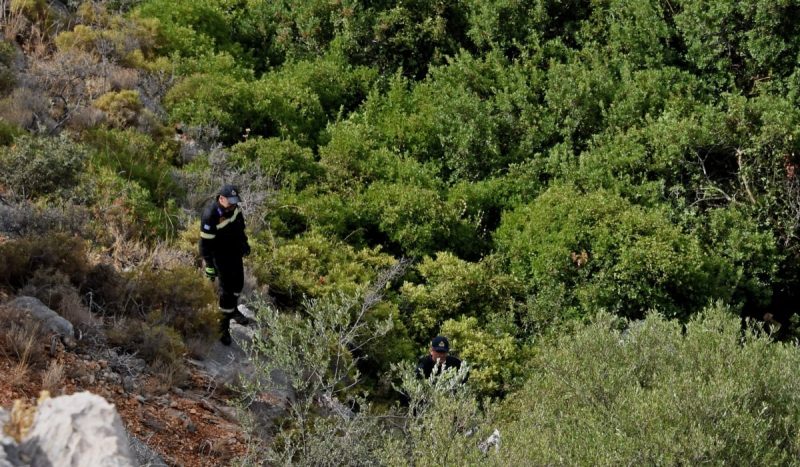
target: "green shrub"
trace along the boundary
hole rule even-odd
[[[295,306],[301,303],[304,297],[318,298],[337,293],[353,293],[358,287],[368,283],[375,278],[377,271],[394,263],[395,259],[377,249],[356,249],[340,241],[321,234],[315,231],[310,231],[293,239],[271,244],[267,250],[256,248],[253,255],[254,272],[259,282],[270,286],[270,293],[276,296],[284,304]]]
[[[764,308],[772,301],[772,284],[776,283],[780,265],[785,259],[778,249],[778,244],[772,232],[758,225],[756,220],[742,209],[735,206],[711,210],[701,221],[700,234],[711,253],[720,259],[717,274],[721,282],[728,285],[726,300],[735,305]]]
[[[342,111],[345,116],[357,108],[366,97],[372,85],[377,79],[377,70],[363,66],[357,67],[350,66],[341,58],[332,54],[312,60],[293,62],[284,64],[277,73],[280,80],[309,89],[318,96],[320,104],[327,117],[333,121]]]
[[[478,394],[484,396],[499,396],[509,393],[515,387],[522,375],[522,363],[525,359],[521,350],[516,343],[514,336],[504,333],[493,332],[482,328],[476,317],[463,317],[457,320],[450,319],[442,323],[441,334],[448,336],[453,350],[462,360],[470,364],[469,385]]]
[[[14,63],[17,53],[16,47],[11,43],[4,40],[0,40],[0,98],[7,96],[12,91],[16,84],[16,78],[14,70]]]
[[[84,134],[84,142],[97,150],[92,155],[91,162],[94,167],[107,167],[126,179],[135,181],[148,190],[152,202],[159,206],[167,205],[170,198],[181,198],[183,191],[172,177],[172,165],[178,161],[178,145],[168,140],[158,141],[146,135],[133,130],[97,129]]]
[[[693,464],[705,462],[757,465],[793,464],[800,441],[800,377],[800,353],[795,345],[772,344],[767,336],[741,333],[738,318],[720,305],[705,311],[685,326],[652,313],[644,321],[622,323],[608,315],[601,315],[575,332],[541,348],[532,362],[531,376],[523,391],[503,403],[508,422],[499,427],[504,439],[498,460],[500,465],[535,465],[560,464],[578,465],[665,464]]]
[[[446,67],[435,68],[425,80],[417,83],[395,76],[389,83],[389,89],[384,93],[372,92],[364,105],[364,119],[372,125],[371,136],[396,152],[435,166],[437,175],[449,182],[464,180],[474,181],[501,174],[509,165],[522,162],[532,154],[545,148],[555,136],[555,129],[542,104],[541,89],[544,85],[541,74],[507,63],[501,57],[493,56],[482,59],[473,59],[467,54],[461,54]]]
[[[124,90],[117,92],[109,92],[97,98],[93,103],[94,107],[104,112],[110,124],[115,127],[122,128],[129,127],[135,123],[139,114],[143,107],[138,91],[132,90]]]
[[[301,190],[321,177],[323,170],[315,161],[311,150],[300,146],[293,141],[274,138],[265,139],[257,137],[235,145],[231,149],[231,154],[235,162],[244,165],[248,163],[252,163],[261,168],[266,175],[275,179],[283,188],[296,191]]]
[[[417,342],[425,342],[435,335],[446,320],[467,316],[479,318],[484,324],[492,321],[494,317],[503,317],[516,312],[519,305],[515,296],[522,295],[523,283],[502,271],[496,258],[488,257],[480,262],[470,262],[462,260],[450,253],[440,252],[434,258],[426,257],[415,267],[420,277],[419,283],[405,282],[400,291],[400,299],[407,314],[407,322]],[[512,331],[514,329],[502,329],[497,332]]]
[[[194,126],[214,126],[218,128],[224,141],[231,142],[239,140],[247,128],[260,129],[263,118],[254,114],[255,96],[253,89],[253,83],[231,75],[216,73],[198,73],[184,78],[171,88],[163,100],[172,120]]]
[[[554,186],[530,204],[519,208],[505,215],[495,237],[500,252],[507,258],[514,275],[527,281],[532,297],[532,318],[547,314],[555,317],[584,316],[600,309],[630,317],[642,317],[647,310],[656,309],[671,317],[685,317],[697,310],[715,296],[726,295],[731,284],[715,284],[708,261],[696,238],[683,232],[671,223],[663,209],[655,208],[648,209],[633,205],[613,193],[604,191],[581,193],[569,186]]]
[[[160,206],[155,204],[151,192],[136,181],[122,176],[109,166],[91,167],[82,181],[81,193],[88,196],[87,202],[92,213],[94,238],[98,243],[110,244],[118,239],[152,241],[174,237],[177,229],[178,208],[174,199],[159,199]]]
[[[376,227],[379,236],[370,240],[376,244],[383,243],[399,254],[410,256],[422,256],[442,249],[447,242],[454,228],[458,223],[458,212],[446,203],[436,191],[420,187],[410,186],[403,183],[391,183],[377,182],[370,185],[359,199],[362,213],[368,222]]]
[[[300,145],[314,147],[323,139],[320,133],[325,127],[327,120],[318,95],[310,88],[300,86],[289,77],[285,77],[274,73],[264,75],[260,80],[252,84],[254,95],[253,110],[255,117],[250,127],[253,132],[265,136],[278,136],[295,141]]]
[[[0,147],[0,174],[5,185],[21,196],[32,197],[44,195],[71,188],[75,185],[88,157],[88,152],[84,146],[74,143],[65,136],[51,138],[22,135],[15,139],[14,144],[9,147]]]
[[[162,38],[161,47],[161,52],[167,54],[175,52],[182,56],[192,56],[201,55],[220,49],[227,49],[233,51],[241,51],[231,41],[233,25],[227,20],[223,2],[218,0],[205,0],[195,1],[179,0],[175,1],[155,0],[148,0],[143,2],[136,8],[134,16],[159,19],[158,29],[159,34]]]
[[[10,146],[14,141],[16,137],[20,135],[24,132],[21,128],[14,124],[3,119],[4,120],[0,120],[0,146]]]

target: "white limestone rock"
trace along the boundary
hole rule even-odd
[[[127,435],[116,409],[102,397],[86,392],[46,400],[39,405],[33,425],[30,431],[20,445],[20,457],[34,467],[56,466],[75,467],[87,466],[108,467],[135,467],[137,463],[130,450]]]

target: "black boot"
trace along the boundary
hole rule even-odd
[[[223,313],[220,322],[220,341],[223,345],[230,346],[232,342],[232,338],[230,332],[230,321],[232,318],[231,313]]]
[[[234,320],[239,324],[243,326],[249,325],[253,321],[239,311],[237,306],[232,313],[229,313],[230,318]]]

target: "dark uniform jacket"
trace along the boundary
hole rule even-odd
[[[429,378],[436,365],[431,355],[429,354],[420,358],[416,370],[417,377],[422,378]],[[443,365],[445,369],[450,368],[461,369],[461,360],[448,354]],[[437,376],[441,371],[441,365],[437,371]]]
[[[215,267],[215,258],[226,257],[241,257],[249,254],[250,249],[245,231],[245,222],[241,210],[238,206],[231,212],[226,212],[216,199],[205,207],[201,217],[201,229],[200,252],[208,266]]]

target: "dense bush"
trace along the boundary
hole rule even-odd
[[[41,323],[32,317],[29,312],[4,305],[0,305],[0,318],[4,324],[0,330],[0,352],[5,357],[18,363],[17,368],[23,373],[22,377],[30,377],[24,373],[31,367],[44,368],[49,359],[45,345],[49,343],[49,332],[41,326]],[[4,376],[10,378],[20,376],[12,373]]]
[[[0,98],[4,97],[10,93],[16,83],[16,74],[14,68],[14,62],[17,52],[15,47],[11,43],[4,40],[0,40]]]
[[[21,135],[14,140],[14,144],[9,147],[0,147],[0,174],[3,180],[3,184],[22,197],[36,197],[72,187],[76,184],[89,156],[89,151],[82,145],[71,141],[68,137],[50,138]]]
[[[181,364],[186,348],[179,334],[171,327],[161,324],[153,323],[131,318],[124,318],[115,322],[106,332],[109,344],[120,348],[128,352],[135,353],[153,366]]]
[[[95,167],[107,167],[126,179],[136,181],[149,191],[153,203],[159,206],[167,205],[170,199],[179,199],[182,194],[182,190],[172,176],[172,164],[177,162],[178,145],[174,141],[166,140],[157,140],[132,130],[97,129],[86,134],[84,140],[96,149],[90,160]]]
[[[753,464],[793,464],[797,450],[800,413],[797,371],[800,356],[795,345],[773,345],[767,337],[748,333],[742,338],[739,321],[721,306],[714,306],[685,326],[651,314],[644,321],[621,323],[608,315],[601,315],[591,324],[542,348],[533,362],[531,373],[537,375],[528,381],[524,390],[504,404],[510,420],[501,430],[504,442],[499,456],[502,464],[521,465],[558,463],[608,465],[631,463],[692,464],[705,461]]]
[[[396,262],[392,257],[376,249],[355,249],[340,241],[326,237],[316,232],[311,231],[292,240],[279,242],[269,250],[254,252],[254,272],[259,281],[270,285],[270,291],[285,305],[299,305],[305,297],[321,297],[338,293],[354,293],[357,288],[366,284],[375,278],[378,270],[389,266]]]
[[[405,282],[401,288],[401,302],[407,314],[407,320],[417,342],[425,342],[435,335],[445,320],[468,316],[481,319],[484,324],[501,322],[516,312],[515,308],[520,306],[515,297],[521,295],[524,289],[523,284],[513,277],[502,272],[494,257],[478,263],[473,263],[462,260],[449,253],[441,252],[434,258],[426,257],[415,268],[419,276],[419,283]]]
[[[195,337],[212,339],[217,331],[216,321],[215,292],[206,279],[191,267],[179,267],[172,270],[154,270],[146,268],[132,274],[129,279],[130,294],[126,312],[131,315],[148,316],[151,323],[168,325],[186,338]]]
[[[733,284],[715,283],[716,278],[710,274],[709,262],[698,240],[671,223],[663,209],[648,209],[633,205],[612,192],[600,191],[583,194],[568,186],[552,187],[532,203],[510,212],[504,217],[496,235],[498,250],[507,257],[513,274],[526,281],[533,296],[532,319],[541,319],[540,312],[554,317],[575,315],[585,316],[601,309],[631,317],[642,317],[647,310],[656,309],[671,317],[686,317],[718,294],[726,294]],[[562,291],[553,297],[553,291]]]
[[[174,121],[196,126],[211,125],[218,127],[226,142],[233,142],[239,140],[247,128],[256,128],[260,126],[260,121],[254,113],[254,103],[255,97],[252,87],[252,83],[227,74],[213,73],[199,73],[184,78],[171,88],[164,101],[168,111]]]
[[[66,275],[74,286],[82,283],[89,269],[87,253],[87,245],[84,240],[65,234],[54,233],[7,241],[0,244],[0,284],[17,288],[22,286],[41,269],[49,269],[58,271]]]
[[[517,344],[514,337],[506,333],[482,327],[476,317],[463,317],[457,320],[449,320],[444,322],[440,333],[450,338],[452,351],[470,365],[469,380],[470,387],[481,396],[501,396],[513,391],[522,379],[523,362],[527,360],[527,355]]]
[[[300,146],[293,141],[274,138],[265,139],[256,137],[231,147],[231,154],[238,164],[244,167],[251,163],[261,168],[264,173],[278,182],[279,186],[287,190],[301,190],[321,177],[323,170],[315,161],[312,152],[308,149]]]
[[[73,324],[77,330],[76,335],[89,335],[96,332],[99,327],[99,321],[93,315],[83,300],[78,287],[71,283],[68,275],[50,268],[45,269],[38,269],[19,292],[20,295],[32,296],[37,298],[48,307]]]
[[[81,195],[87,197],[86,203],[90,205],[92,216],[92,236],[98,243],[111,244],[117,240],[138,240],[151,241],[173,237],[178,226],[176,219],[178,210],[175,200],[171,198],[158,198],[159,205],[154,202],[152,192],[131,178],[125,177],[108,166],[92,167],[81,184]],[[163,180],[156,172],[149,173],[159,177],[158,181]],[[166,188],[171,185],[166,183]]]
[[[436,191],[424,188],[411,186],[406,184],[377,182],[370,185],[362,196],[361,203],[362,214],[376,229],[381,236],[371,240],[376,243],[380,241],[388,245],[393,252],[399,255],[420,256],[433,253],[447,243],[448,239],[458,222],[458,214],[455,209],[444,202]]]

